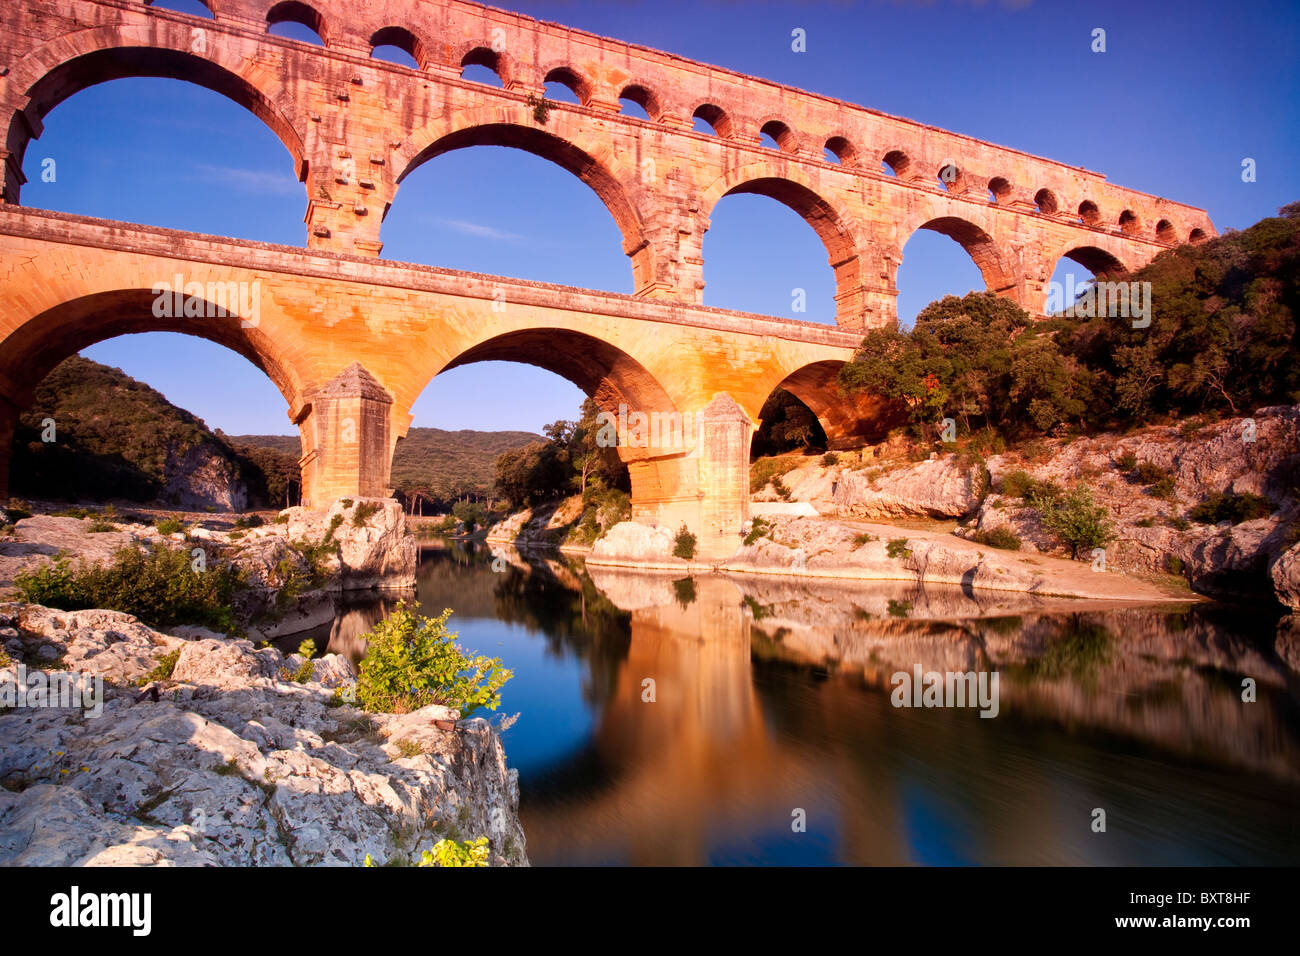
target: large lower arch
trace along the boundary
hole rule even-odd
[[[11,88],[22,91],[22,100],[5,104],[10,113],[6,127],[6,146],[11,158],[5,173],[4,201],[18,202],[22,181],[21,165],[30,141],[41,134],[44,117],[59,104],[83,89],[111,80],[132,77],[170,78],[191,82],[221,94],[249,110],[273,131],[291,155],[298,179],[305,182],[308,171],[305,146],[290,111],[281,108],[267,82],[272,77],[255,64],[236,58],[215,37],[198,42],[194,27],[161,21],[146,27],[99,28],[80,31],[43,46],[19,61],[9,78]]]
[[[571,381],[604,410],[618,415],[620,404],[628,411],[669,414],[679,411],[676,404],[656,378],[640,363],[618,347],[590,335],[562,328],[533,328],[508,332],[495,336],[466,349],[445,365],[442,371],[481,361],[520,362],[545,369]]]
[[[471,116],[459,128],[439,134],[407,160],[397,179],[398,186],[413,171],[425,162],[450,151],[476,146],[499,146],[519,149],[555,163],[573,174],[594,191],[611,214],[623,237],[623,250],[632,260],[635,289],[640,290],[653,283],[654,274],[643,217],[634,202],[631,192],[609,164],[601,161],[564,136],[513,122],[495,115],[490,117]]]
[[[847,218],[822,196],[804,174],[769,163],[758,163],[739,168],[722,177],[705,192],[700,201],[702,228],[707,231],[709,218],[722,197],[733,194],[753,194],[767,196],[789,207],[809,224],[825,246],[836,284],[837,323],[843,326],[855,325],[853,316],[862,306],[862,273],[855,227]]]
[[[0,494],[8,491],[10,445],[18,415],[32,404],[36,387],[61,361],[100,341],[128,334],[163,331],[194,335],[236,351],[267,375],[284,397],[290,410],[301,406],[306,382],[289,355],[281,352],[272,339],[259,327],[227,308],[229,300],[215,295],[183,297],[192,314],[176,314],[174,309],[158,308],[159,294],[150,289],[126,289],[88,294],[42,311],[7,331],[0,340],[0,483]],[[159,316],[158,311],[174,313]]]
[[[842,393],[837,378],[844,361],[825,360],[804,365],[787,375],[772,391],[784,389],[803,402],[816,417],[827,437],[829,448],[835,450],[850,449],[883,439],[890,429],[901,423],[899,412],[888,400],[868,392]]]

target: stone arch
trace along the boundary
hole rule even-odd
[[[197,0],[198,3],[206,9],[212,19],[216,20],[216,11],[214,7],[214,0]],[[179,12],[167,7],[157,6],[157,0],[144,0],[144,5],[151,8],[155,7],[160,10],[164,10],[174,13]]]
[[[904,151],[897,149],[886,152],[882,158],[881,162],[890,169],[895,177],[902,179],[908,172],[912,164],[911,159]]]
[[[1093,200],[1083,200],[1078,207],[1078,215],[1080,222],[1088,226],[1098,226],[1101,221],[1101,214],[1098,206]]]
[[[266,20],[268,28],[277,24],[287,22],[297,23],[311,29],[327,47],[332,43],[328,26],[322,14],[316,8],[299,0],[282,0],[268,10]]]
[[[718,138],[729,139],[735,135],[735,125],[729,113],[713,103],[703,103],[692,112],[692,119],[698,118],[709,124]]]
[[[1045,215],[1055,215],[1059,210],[1059,202],[1054,192],[1047,188],[1041,188],[1034,194],[1034,202],[1039,212]]]
[[[411,148],[398,164],[398,186],[415,168],[440,155],[457,149],[486,145],[516,148],[553,162],[572,173],[596,193],[611,214],[623,237],[623,251],[633,260],[634,288],[641,289],[652,281],[653,269],[643,216],[637,206],[632,192],[608,164],[559,134],[514,122],[508,110],[489,107],[458,115],[460,127],[448,130],[445,119],[438,119],[435,131],[427,128],[411,135]]]
[[[33,403],[35,389],[60,362],[95,343],[123,335],[159,331],[175,332],[206,339],[241,354],[270,378],[285,399],[290,414],[307,414],[302,397],[310,386],[303,369],[296,367],[294,357],[280,349],[259,323],[246,328],[238,313],[216,317],[217,307],[223,304],[220,296],[196,295],[194,300],[205,314],[211,310],[215,317],[157,316],[155,306],[160,296],[151,289],[127,288],[87,294],[48,308],[9,328],[0,342],[0,383],[4,383],[0,404],[0,493],[7,492],[12,436],[19,414]]]
[[[576,98],[580,105],[587,105],[591,100],[593,93],[593,85],[571,66],[564,64],[549,67],[542,72],[542,84],[557,83],[568,89]]]
[[[1141,234],[1142,228],[1142,223],[1138,216],[1130,209],[1124,209],[1120,214],[1117,220],[1117,226],[1119,231],[1128,236],[1137,236]]]
[[[265,89],[243,72],[265,77],[257,65],[226,52],[224,45],[209,41],[202,56],[193,52],[192,27],[160,21],[145,26],[96,28],[71,34],[38,48],[18,63],[9,78],[13,88],[25,91],[25,101],[15,109],[8,123],[6,145],[20,169],[28,144],[42,130],[44,117],[54,108],[82,90],[110,80],[134,77],[161,77],[191,82],[221,94],[249,110],[274,132],[291,154],[299,180],[306,181],[308,170],[303,138],[293,120],[293,111],[280,106],[276,91]],[[19,183],[7,172],[5,195],[9,201],[17,201]]]
[[[62,302],[26,319],[0,338],[0,379],[16,390],[21,401],[63,359],[101,341],[123,335],[150,332],[175,332],[203,338],[239,353],[268,375],[291,408],[310,385],[309,374],[297,367],[291,355],[277,345],[262,322],[247,323],[225,305],[231,301],[221,289],[212,289],[204,282],[204,292],[185,299],[204,315],[156,315],[161,296],[151,288],[129,288],[96,292]]]
[[[837,322],[845,325],[844,303],[851,300],[861,284],[857,227],[829,201],[820,195],[815,184],[801,171],[785,168],[780,163],[765,162],[749,164],[736,169],[721,177],[705,191],[700,200],[702,231],[707,231],[709,218],[720,199],[731,194],[758,194],[774,199],[790,208],[809,224],[825,246],[836,280]]]
[[[634,82],[625,85],[617,96],[619,100],[626,99],[639,105],[646,113],[652,122],[660,122],[663,117],[665,110],[662,100],[648,85],[638,82]]]
[[[824,144],[824,149],[830,151],[837,159],[840,165],[847,167],[856,166],[858,161],[858,151],[846,136],[837,134],[828,138]]]
[[[989,180],[987,186],[988,190],[992,197],[991,202],[998,204],[1002,204],[1012,198],[1013,192],[1013,188],[1009,180],[1004,177],[998,176]]]
[[[981,273],[988,291],[1004,295],[1017,287],[1017,273],[1010,261],[1005,257],[992,236],[979,225],[961,217],[949,215],[940,215],[925,220],[913,228],[906,231],[903,246],[917,230],[928,230],[941,234],[955,241],[965,250]],[[935,202],[936,211],[943,208],[942,202]]]
[[[406,28],[395,26],[387,26],[377,30],[370,36],[369,43],[372,49],[383,46],[391,46],[401,50],[410,55],[421,71],[427,69],[429,62],[428,46],[415,34]]]
[[[601,409],[617,415],[621,404],[630,412],[641,411],[647,414],[672,415],[680,411],[666,390],[647,368],[622,349],[600,338],[575,330],[558,327],[535,327],[500,333],[462,350],[435,373],[483,361],[517,362],[542,368],[570,381],[595,401]],[[653,448],[623,452],[624,461],[654,453]]]
[[[1053,270],[1061,258],[1068,258],[1088,269],[1099,279],[1104,279],[1122,275],[1129,271],[1123,262],[1112,252],[1097,246],[1090,245],[1072,246],[1062,250],[1052,261]]]
[[[838,450],[860,447],[865,444],[882,440],[890,429],[901,423],[899,410],[885,398],[866,392],[844,393],[839,390],[838,375],[845,362],[838,360],[824,360],[805,365],[792,371],[769,392],[764,401],[780,388],[790,392],[813,412],[826,435],[829,449]]]
[[[1202,229],[1198,227],[1191,230],[1188,237],[1188,243],[1194,245],[1198,245],[1204,242],[1208,239],[1207,233]]]
[[[1155,229],[1155,235],[1157,240],[1164,243],[1173,244],[1177,242],[1177,231],[1170,220],[1162,218],[1157,223]]]
[[[793,153],[798,151],[798,138],[789,125],[779,119],[773,118],[767,118],[760,124],[759,133],[768,135],[776,144],[778,149],[784,153]]]
[[[511,58],[488,45],[475,41],[460,45],[456,53],[454,62],[461,69],[473,65],[486,67],[495,73],[504,87],[508,88],[515,78],[515,67]]]

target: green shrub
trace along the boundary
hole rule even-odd
[[[7,521],[13,523],[26,518],[32,517],[32,513],[25,502],[19,499],[10,499],[8,507],[4,509]]]
[[[750,530],[744,539],[744,544],[748,546],[752,545],[762,538],[769,536],[772,529],[771,523],[765,519],[760,517],[755,517],[752,521]]]
[[[1231,494],[1215,493],[1188,511],[1188,516],[1194,521],[1204,524],[1216,524],[1223,521],[1228,521],[1235,525],[1245,521],[1268,516],[1273,513],[1274,508],[1268,499],[1252,493]]]
[[[357,507],[354,513],[352,523],[353,527],[358,528],[363,527],[368,519],[383,510],[383,505],[378,502],[362,502]]]
[[[837,465],[839,462],[839,456],[833,452],[826,452],[821,459],[821,465],[824,467],[831,467]]]
[[[235,520],[234,529],[248,529],[260,527],[264,525],[264,519],[259,515],[255,513],[254,514],[242,515]]]
[[[174,518],[165,518],[157,521],[156,528],[161,535],[168,536],[185,531],[185,524]]]
[[[1137,464],[1137,459],[1133,452],[1129,451],[1124,453],[1115,460],[1116,467],[1125,472],[1133,471]]]
[[[977,531],[971,536],[971,540],[977,543],[996,548],[1017,551],[1021,549],[1022,541],[1010,528],[1004,525],[990,530],[982,531]]]
[[[86,529],[88,533],[98,533],[113,532],[117,530],[116,526],[112,523],[100,520],[96,520],[91,522]]]
[[[360,664],[357,688],[357,703],[363,708],[374,712],[405,713],[432,704],[439,704],[459,710],[463,718],[481,706],[492,710],[499,705],[501,688],[514,674],[503,667],[499,658],[466,655],[447,630],[446,624],[451,612],[446,610],[436,618],[417,614],[404,604],[373,628],[368,636],[368,649]]]
[[[298,652],[304,659],[295,672],[290,676],[290,680],[299,683],[307,683],[314,675],[314,667],[312,659],[317,651],[315,643],[312,639],[306,639],[299,645]]]
[[[446,839],[441,840],[430,850],[423,853],[418,866],[461,867],[487,867],[489,863],[489,841],[485,836],[473,841],[458,841]]]
[[[1043,502],[1058,498],[1062,493],[1060,486],[1048,480],[1037,479],[1022,469],[1016,469],[1003,476],[999,484],[999,493],[1008,497],[1020,498],[1036,506]]]
[[[117,551],[111,564],[99,566],[81,562],[74,571],[66,557],[58,557],[53,565],[18,573],[13,580],[23,600],[64,610],[98,608],[129,612],[151,627],[162,628],[184,623],[203,625],[226,633],[237,632],[231,613],[231,599],[242,582],[238,570],[226,565],[214,565],[201,572],[193,570],[190,553],[185,548],[161,546],[147,553],[128,546]]]
[[[891,558],[908,558],[912,556],[912,551],[907,548],[907,538],[898,538],[889,540],[886,549],[887,555]]]
[[[774,492],[782,499],[788,501],[791,499],[792,493],[791,489],[785,484],[782,477],[778,475],[773,477],[771,483]]]
[[[1167,500],[1172,500],[1175,496],[1175,480],[1172,476],[1166,475],[1153,482],[1148,488],[1149,493],[1155,497]]]
[[[353,499],[345,497],[340,499],[340,503],[344,509],[348,509],[352,508],[353,504]]]
[[[687,529],[684,523],[676,534],[673,556],[690,561],[696,554],[697,537]]]
[[[1044,502],[1039,506],[1044,527],[1055,534],[1070,549],[1072,557],[1077,558],[1081,551],[1087,551],[1104,546],[1115,537],[1115,531],[1106,508],[1096,503],[1090,489],[1080,483],[1059,498]]]
[[[1135,469],[1133,473],[1138,482],[1143,485],[1152,485],[1170,476],[1165,469],[1150,462],[1143,462]]]
[[[855,536],[853,540],[855,549],[863,546],[868,543],[878,540],[877,536],[866,531]]]
[[[1176,515],[1172,515],[1166,519],[1166,524],[1170,527],[1178,531],[1186,531],[1191,527],[1191,523],[1184,517]]]
[[[180,647],[158,659],[157,665],[151,671],[136,680],[137,686],[144,686],[151,682],[170,679],[181,652]]]

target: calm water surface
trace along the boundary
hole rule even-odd
[[[423,550],[417,597],[428,615],[452,607],[451,626],[467,649],[500,657],[514,672],[497,714],[520,714],[504,737],[509,763],[520,770],[522,820],[533,864],[1300,864],[1300,682],[1274,650],[1277,616],[1221,606],[1184,609],[1061,609],[1027,597],[898,584],[806,584],[705,575],[688,578],[584,568],[579,561],[510,553],[506,570],[494,572],[487,551],[443,548]],[[918,665],[926,671],[998,670],[1001,713],[983,720],[974,709],[894,708],[889,677]],[[359,637],[383,610],[373,606],[351,610],[336,621],[328,650],[360,655]],[[1242,678],[1257,681],[1258,702],[1241,702]],[[1090,830],[1095,807],[1106,810],[1106,833]],[[654,702],[644,700],[646,679],[654,681]],[[791,828],[802,810],[806,832]]]

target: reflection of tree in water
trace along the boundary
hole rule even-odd
[[[1095,690],[1100,669],[1110,662],[1111,649],[1114,638],[1108,628],[1093,621],[1082,620],[1077,614],[1060,621],[1060,630],[1047,644],[1042,654],[1010,669],[1017,670],[1029,679],[1052,680],[1073,679],[1090,691]]]
[[[597,706],[610,698],[622,663],[627,656],[631,633],[631,614],[619,609],[598,591],[579,563],[565,562],[571,582],[560,580],[548,564],[529,561],[527,571],[512,565],[502,572],[492,575],[496,617],[505,622],[524,626],[544,639],[549,654],[558,657],[572,655],[588,664],[583,686],[584,699]]]

